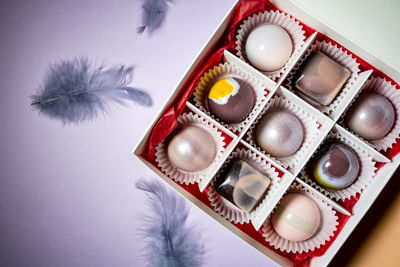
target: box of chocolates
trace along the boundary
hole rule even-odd
[[[390,77],[383,72],[379,60],[373,66],[357,54],[367,55],[365,50],[353,44],[351,51],[339,42],[347,39],[321,22],[315,23],[315,19],[287,0],[268,1],[264,0],[242,1],[236,3],[189,69],[135,149],[134,154],[179,192],[245,241],[282,266],[296,266],[304,264],[323,266],[328,264],[370,207],[400,163],[400,86]],[[400,76],[396,70],[390,69],[391,73]]]

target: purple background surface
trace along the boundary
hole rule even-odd
[[[136,28],[140,22],[140,1],[53,0],[21,1],[3,0],[0,4],[0,32],[1,36],[0,63],[0,77],[2,94],[0,100],[1,139],[0,162],[0,266],[18,267],[23,266],[142,266],[141,249],[143,245],[137,229],[141,222],[139,217],[146,209],[143,193],[134,188],[134,180],[141,176],[156,177],[153,173],[131,154],[132,149],[194,58],[235,1],[199,1],[193,0],[177,1],[170,9],[166,22],[161,29],[152,35],[136,35]],[[148,90],[155,102],[151,109],[132,106],[112,109],[109,115],[87,124],[62,126],[62,123],[39,116],[31,107],[29,96],[35,92],[49,63],[59,59],[67,59],[83,54],[96,59],[98,63],[119,63],[136,66],[133,86]],[[228,231],[195,206],[191,205],[190,221],[197,224],[202,229],[207,251],[206,266],[270,266],[274,263]]]

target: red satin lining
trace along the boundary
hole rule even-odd
[[[235,54],[235,37],[240,24],[244,19],[252,14],[272,10],[279,10],[266,0],[242,0],[237,5],[232,14],[227,28],[222,36],[197,66],[170,106],[165,109],[162,115],[153,128],[147,141],[142,156],[159,169],[154,160],[155,152],[155,147],[171,133],[177,127],[177,119],[184,110],[186,105],[186,101],[190,98],[200,79],[207,70],[221,63],[224,50],[228,50]],[[294,266],[308,266],[310,258],[323,255],[334,241],[343,228],[349,217],[338,212],[336,212],[339,224],[332,238],[324,245],[314,251],[301,253],[290,253],[282,252],[269,245],[262,236],[262,230],[256,231],[251,224],[233,224],[238,228],[251,237],[277,253],[286,257],[292,261]],[[342,46],[326,36],[318,32],[317,40],[331,42],[336,45],[353,54],[359,64],[362,71],[372,69],[374,73],[371,75],[382,77],[393,83],[399,90],[399,85],[395,83],[392,79]],[[199,200],[212,209],[207,197],[207,189],[202,194],[199,190],[197,185],[179,185],[189,192]],[[400,152],[400,143],[398,138],[395,145],[384,153],[390,160]],[[347,209],[351,211],[359,198],[359,195],[340,203]],[[316,31],[315,30],[299,21],[305,31],[306,38]],[[225,135],[226,144],[230,142],[231,138]],[[384,164],[384,163],[376,164],[378,171]]]

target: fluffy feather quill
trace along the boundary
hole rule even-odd
[[[137,188],[144,191],[148,197],[151,213],[144,218],[143,227],[141,230],[144,236],[148,241],[145,248],[145,255],[148,266],[157,267],[194,267],[199,266],[203,263],[204,253],[204,247],[199,236],[194,227],[187,224],[188,210],[184,199],[170,192],[159,182],[155,180],[146,180],[142,178],[135,183]]]
[[[138,28],[138,33],[142,33],[145,31],[146,27],[148,31],[152,31],[160,27],[164,21],[165,19],[168,7],[167,2],[173,2],[170,0],[143,0],[142,9],[142,24],[143,25]]]
[[[130,100],[142,106],[152,106],[152,98],[145,92],[128,86],[130,69],[123,66],[113,67],[107,68],[104,66],[95,67],[85,56],[71,60],[61,61],[56,64],[50,65],[45,77],[43,86],[40,88],[38,93],[32,96],[32,105],[41,113],[51,118],[62,120],[65,123],[78,123],[96,118],[100,114],[104,114],[111,103],[118,104],[124,104],[126,100]]]

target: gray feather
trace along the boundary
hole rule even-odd
[[[143,0],[142,9],[142,25],[137,29],[138,33],[143,33],[146,29],[146,27],[148,31],[153,31],[157,29],[161,26],[165,19],[168,7],[167,2],[172,2],[169,0]]]
[[[159,182],[155,180],[151,180],[139,179],[136,184],[137,188],[144,191],[148,198],[151,209],[151,213],[143,219],[143,226],[141,230],[144,236],[148,242],[145,248],[145,256],[148,266],[157,267],[194,267],[202,265],[204,258],[204,247],[198,232],[196,232],[196,227],[187,224],[187,219],[189,211],[183,198],[169,191]]]
[[[68,60],[59,62],[50,66],[45,76],[44,82],[38,93],[32,96],[32,105],[41,113],[51,118],[62,120],[65,123],[78,123],[96,118],[100,114],[104,114],[108,109],[110,104],[125,104],[127,99],[143,106],[148,106],[152,105],[151,97],[145,92],[128,86],[129,82],[128,75],[131,69],[123,66],[105,68],[105,66],[96,67],[85,57]]]

